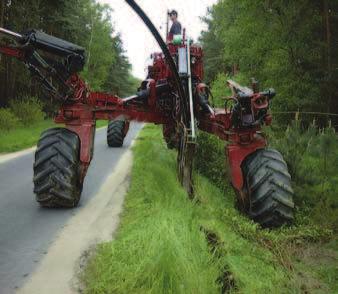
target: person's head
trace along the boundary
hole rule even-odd
[[[176,10],[172,10],[169,14],[171,21],[174,22],[177,20],[178,16],[178,14]]]

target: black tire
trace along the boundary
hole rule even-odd
[[[43,132],[40,138],[35,155],[34,172],[34,190],[37,202],[42,206],[51,208],[58,207],[71,208],[77,206],[81,196],[82,188],[82,183],[80,179],[80,162],[79,158],[80,148],[80,142],[78,137],[75,133],[63,128],[54,128]]]
[[[281,154],[277,151],[272,149],[267,148],[258,150],[247,158],[242,165],[244,179],[246,183],[247,201],[244,206],[244,210],[249,216],[253,220],[265,228],[274,228],[282,226],[284,224],[291,224],[294,218],[293,214],[294,206],[293,197],[294,193],[291,184],[291,178],[286,164]]]
[[[125,137],[124,130],[126,122],[123,120],[111,120],[113,121],[109,121],[107,131],[107,143],[109,147],[122,147],[123,145],[124,139]]]

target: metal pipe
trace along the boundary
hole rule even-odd
[[[24,37],[22,35],[12,31],[5,29],[0,27],[0,34],[1,34],[13,37],[17,39],[18,39],[22,40]]]
[[[128,102],[132,100],[138,99],[140,97],[137,95],[132,95],[134,96],[125,97],[127,98],[122,98],[123,102],[124,103]]]
[[[168,40],[169,30],[169,10],[167,10],[167,14],[166,27],[166,42]]]
[[[190,38],[188,38],[187,41],[187,53],[188,73],[188,85],[189,97],[190,115],[191,135],[191,136],[194,140],[196,137],[195,123],[194,112],[193,102],[192,87],[191,67],[190,45]]]

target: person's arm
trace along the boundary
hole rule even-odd
[[[177,34],[180,35],[182,34],[182,27],[180,22],[177,22]]]

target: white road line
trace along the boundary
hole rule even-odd
[[[1,164],[10,160],[24,156],[33,152],[36,150],[36,146],[30,148],[16,152],[6,154],[2,155],[0,155],[0,164]]]

